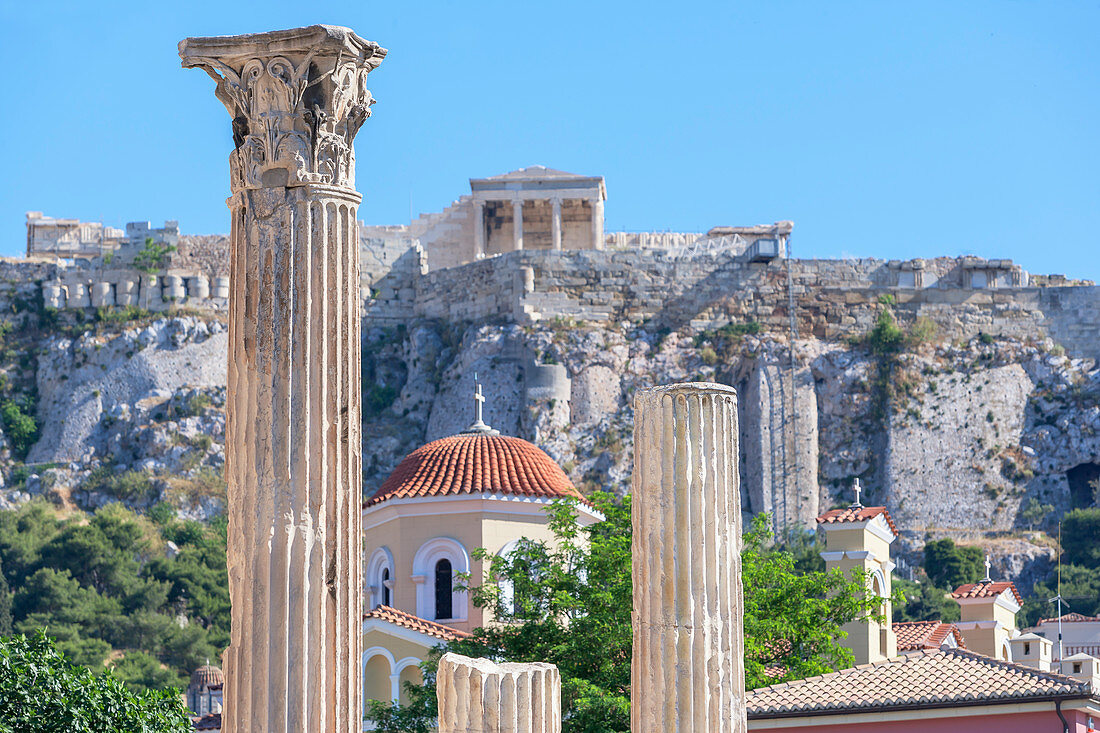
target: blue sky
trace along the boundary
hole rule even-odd
[[[900,258],[964,254],[1012,258],[1031,271],[1100,279],[1100,2],[786,2],[690,3],[342,2],[22,3],[0,0],[0,54],[9,104],[0,119],[6,166],[0,181],[0,254],[19,254],[25,247],[24,211],[108,221],[179,219],[184,233],[227,232],[229,120],[205,73],[180,69],[175,43],[186,36],[254,32],[321,22],[344,25],[390,49],[389,57],[372,76],[377,106],[357,140],[361,219],[371,223],[403,223],[416,213],[437,211],[468,190],[467,180],[536,164],[607,177],[607,229],[700,231],[719,224],[745,225],[792,219],[795,256]]]

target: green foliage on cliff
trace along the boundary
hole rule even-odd
[[[33,400],[25,398],[21,400],[7,399],[0,402],[0,420],[3,424],[4,433],[10,443],[13,454],[20,460],[24,459],[38,437],[39,431],[39,426],[34,416]]]
[[[477,629],[471,638],[450,643],[449,650],[470,656],[515,661],[547,661],[557,665],[562,677],[563,732],[629,731],[629,694],[632,641],[631,527],[629,497],[620,504],[604,493],[590,497],[608,519],[581,531],[575,526],[570,506],[560,503],[550,515],[556,539],[554,544],[522,540],[506,558],[479,550],[476,555],[491,565],[485,583],[471,587],[473,603],[510,622]],[[840,645],[841,626],[851,620],[873,614],[879,600],[869,594],[863,577],[848,578],[838,571],[800,570],[799,554],[771,545],[767,515],[760,515],[743,537],[742,568],[745,594],[744,617],[746,684],[750,688],[825,672],[852,664],[852,653]],[[423,665],[425,685],[406,685],[409,705],[372,702],[368,716],[382,733],[428,730],[435,713],[434,675],[437,653]],[[767,677],[766,668],[781,669],[778,677]],[[589,546],[580,541],[584,532]]]
[[[73,665],[42,632],[30,636],[0,637],[0,733],[100,733],[107,730],[125,733],[185,733],[192,730],[192,724],[176,690],[133,692],[111,673],[94,674],[87,668]]]
[[[212,527],[170,519],[159,525],[112,504],[93,514],[62,518],[45,502],[33,501],[16,510],[0,512],[0,563],[5,581],[15,590],[11,599],[11,621],[14,632],[32,634],[42,629],[73,662],[101,670],[109,655],[116,658],[116,675],[135,690],[183,684],[191,671],[219,653],[228,642],[229,618],[224,523]],[[169,539],[178,546],[179,553],[170,560],[164,552]]]
[[[971,546],[958,546],[949,538],[927,542],[924,549],[924,569],[934,586],[952,591],[961,584],[978,582],[985,575],[984,564],[984,554],[980,548]]]
[[[941,621],[950,622],[960,620],[961,610],[957,603],[949,597],[949,591],[944,588],[937,588],[925,577],[918,581],[911,581],[895,577],[893,581],[893,589],[900,594],[902,598],[893,606],[893,621]]]
[[[1065,514],[1062,523],[1062,544],[1064,549],[1063,562],[1094,569],[1100,568],[1100,508],[1092,509],[1077,509]]]
[[[135,255],[132,262],[134,268],[146,274],[154,274],[167,267],[169,255],[176,251],[176,247],[155,242],[152,237],[147,237],[144,244],[144,248]]]

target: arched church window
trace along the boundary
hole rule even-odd
[[[382,605],[391,606],[391,602],[390,589],[388,585],[390,578],[390,572],[388,567],[382,569],[381,580],[381,601]]]
[[[453,615],[452,595],[453,589],[453,574],[451,561],[445,558],[438,561],[435,566],[435,619],[451,619]]]

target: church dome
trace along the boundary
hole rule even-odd
[[[224,685],[224,676],[221,669],[208,664],[198,668],[192,673],[189,688],[200,689],[204,687],[216,687]]]
[[[407,455],[372,497],[365,502],[365,506],[371,506],[390,498],[438,497],[482,493],[497,493],[553,499],[566,498],[584,500],[562,469],[541,449],[529,442],[515,437],[503,436],[490,429],[472,429],[465,432],[430,442]]]

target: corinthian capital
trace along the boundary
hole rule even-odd
[[[368,116],[374,100],[367,86],[367,76],[386,56],[386,50],[343,27],[317,25],[296,29],[235,36],[188,38],[179,43],[179,52],[184,68],[201,68],[217,82],[215,94],[231,114],[235,150],[230,159],[233,190],[321,183],[354,188],[354,137]]]

